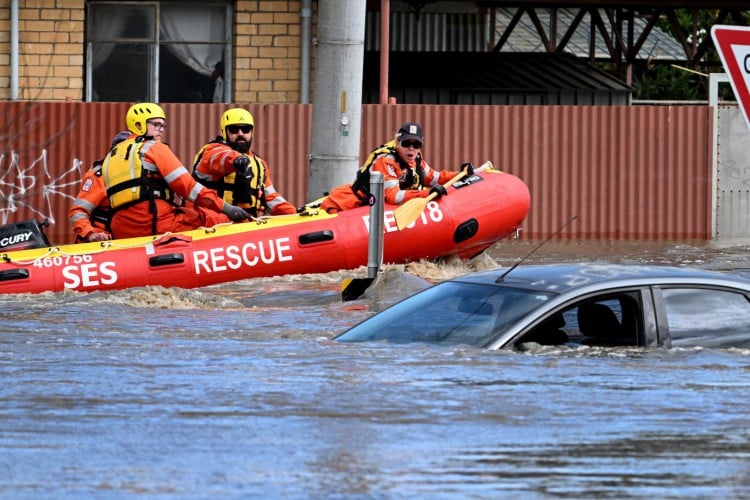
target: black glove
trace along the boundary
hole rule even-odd
[[[447,196],[447,191],[445,187],[441,185],[437,185],[437,186],[432,187],[429,192],[429,194],[436,194],[435,198],[433,199],[439,199],[443,196]]]
[[[466,169],[466,176],[469,177],[473,175],[474,175],[474,168],[472,163],[462,163],[461,166],[461,170]]]
[[[414,186],[414,171],[411,169],[405,169],[399,179],[399,189],[404,190],[412,189]]]
[[[234,222],[238,222],[249,219],[250,217],[246,211],[240,207],[235,206],[225,202],[222,208],[222,212],[230,218]]]
[[[233,166],[238,173],[245,174],[249,165],[249,159],[246,155],[241,155],[233,160]]]

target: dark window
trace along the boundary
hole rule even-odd
[[[143,101],[168,102],[228,102],[230,93],[224,62],[231,57],[231,25],[227,26],[227,20],[232,19],[229,3],[225,1],[208,0],[203,2],[144,2],[134,3],[89,1],[87,13],[87,44],[86,101],[132,102]]]
[[[577,344],[595,346],[637,346],[643,344],[643,324],[641,303],[637,292],[626,292],[621,294],[602,296],[578,303],[548,317],[514,344],[518,345],[528,342],[534,342],[544,345]]]

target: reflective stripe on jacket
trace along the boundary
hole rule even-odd
[[[68,218],[74,233],[78,239],[85,239],[91,232],[108,232],[112,212],[103,182],[101,178],[101,162],[97,161],[82,177],[81,187],[68,212]]]
[[[243,154],[233,149],[221,139],[218,138],[202,147],[195,157],[193,172],[193,177],[204,185],[211,187],[221,193],[217,188],[221,187],[223,191],[223,197],[226,201],[229,194],[235,202],[235,179],[236,171],[233,164],[234,159]],[[272,182],[270,169],[264,159],[250,150],[246,155],[251,160],[248,168],[254,177],[247,182],[247,188],[251,197],[247,204],[253,216],[265,211],[270,211],[272,215],[292,214],[296,213],[296,207],[290,203],[277,191]],[[257,180],[253,172],[258,172]],[[243,206],[241,200],[238,206]],[[255,206],[256,201],[260,204]]]

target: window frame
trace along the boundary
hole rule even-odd
[[[177,40],[161,41],[160,25],[161,7],[167,4],[172,8],[176,6],[205,5],[221,6],[225,7],[224,30],[224,39],[220,42],[210,42],[209,45],[223,45],[224,66],[222,103],[230,103],[233,93],[232,84],[233,78],[232,69],[234,32],[233,27],[234,12],[232,0],[186,0],[177,2],[164,0],[136,1],[87,0],[85,5],[86,13],[85,44],[85,69],[84,102],[105,102],[93,100],[94,82],[93,54],[94,44],[99,43],[117,43],[140,44],[146,45],[149,58],[147,66],[150,73],[148,80],[148,96],[144,96],[140,101],[155,102],[161,102],[159,93],[160,83],[159,64],[162,45],[197,44],[206,44],[206,41]],[[149,39],[137,38],[106,37],[94,40],[93,33],[93,19],[92,6],[110,5],[114,8],[126,8],[130,6],[154,6],[154,32]]]
[[[729,287],[694,284],[677,284],[673,285],[662,285],[652,287],[653,294],[659,304],[657,320],[659,324],[660,335],[669,339],[664,345],[669,348],[675,347],[673,340],[673,332],[670,326],[668,309],[667,304],[668,300],[673,300],[665,297],[665,292],[678,291],[702,291],[713,293],[730,293],[738,297],[744,297],[745,301],[750,302],[750,295],[746,292],[742,290]],[[705,343],[697,343],[693,340],[698,336],[681,334],[677,336],[677,344],[681,347],[696,347],[694,346],[706,347]],[[705,331],[705,326],[695,331]],[[718,329],[718,331],[723,332],[727,330]],[[721,335],[717,339],[721,340]],[[702,317],[704,320],[707,315]]]
[[[539,318],[532,328],[527,328],[522,335],[518,335],[505,345],[517,349],[527,342],[537,336],[540,329],[546,330],[546,322],[558,315],[564,318],[564,325],[557,328],[568,336],[568,343],[572,345],[582,344],[587,338],[580,330],[577,319],[578,308],[584,304],[591,303],[601,303],[607,305],[616,315],[618,320],[625,330],[632,335],[628,338],[630,342],[616,345],[634,347],[641,347],[645,345],[653,345],[655,341],[655,335],[649,325],[653,312],[644,295],[644,288],[639,286],[614,289],[602,290],[573,298],[556,307]],[[627,316],[628,320],[627,325],[623,319]],[[622,306],[628,305],[627,312]]]

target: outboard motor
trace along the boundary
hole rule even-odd
[[[0,251],[13,251],[47,247],[51,246],[42,227],[50,224],[46,221],[42,223],[35,219],[28,220],[4,225],[0,227]]]

